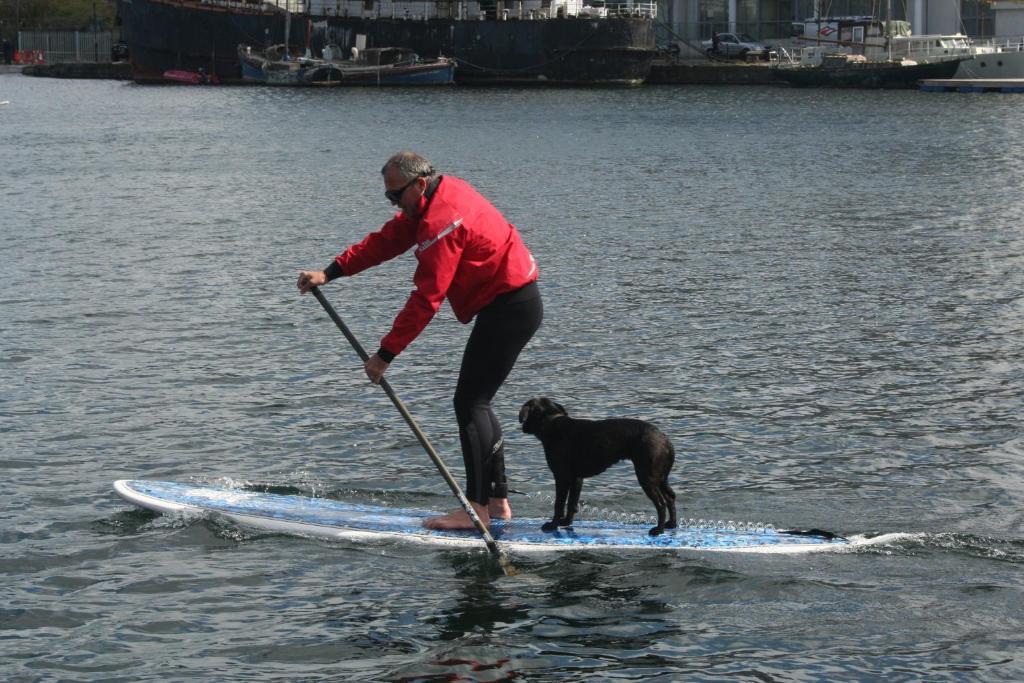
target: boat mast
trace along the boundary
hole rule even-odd
[[[892,33],[892,0],[887,0],[887,12],[886,19],[885,36],[888,56],[888,60],[892,62],[892,45],[891,41]]]
[[[285,26],[285,46],[284,55],[287,60],[290,52],[290,37],[291,15],[290,8],[291,0],[285,0],[286,25]]]
[[[821,24],[821,5],[820,7],[821,0],[815,0],[814,6],[815,10],[816,39],[816,45],[820,46],[821,42],[820,38],[822,29]]]

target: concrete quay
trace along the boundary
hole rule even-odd
[[[105,63],[94,63],[84,62],[77,63],[39,64],[21,66],[23,74],[29,76],[60,78],[131,80],[131,65],[127,62]]]
[[[777,78],[767,62],[752,63],[727,61],[713,61],[705,59],[687,59],[659,58],[653,62],[646,84],[731,85],[779,85],[783,82]]]

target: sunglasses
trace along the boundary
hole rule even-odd
[[[405,191],[418,180],[421,176],[417,176],[400,188],[396,190],[385,190],[385,197],[389,200],[392,205],[397,205]]]

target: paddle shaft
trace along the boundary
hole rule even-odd
[[[500,557],[500,551],[495,541],[472,507],[461,488],[455,480],[441,458],[385,378],[381,378],[380,384],[413,432],[467,513],[492,554]],[[317,287],[312,287],[310,290],[364,362],[369,359],[369,355],[338,314]]]

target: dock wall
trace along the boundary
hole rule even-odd
[[[657,60],[653,63],[646,84],[755,85],[774,85],[781,84],[767,64],[717,62],[702,60]]]

